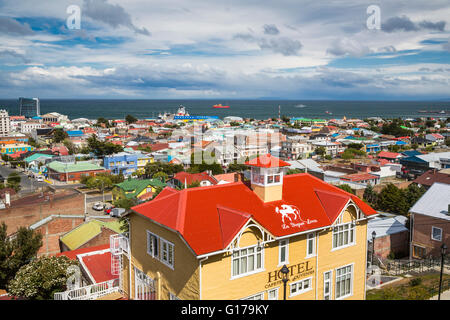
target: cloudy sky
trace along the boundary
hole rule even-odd
[[[340,99],[450,99],[450,2],[446,0],[371,1],[295,0],[82,0],[0,0],[0,98],[16,98],[20,96],[36,96],[42,98],[113,98],[132,99],[196,98],[207,99],[225,98]],[[80,7],[80,29],[68,28],[75,22],[66,11],[71,4]],[[379,28],[375,28],[377,20],[374,12],[366,9],[375,4],[380,10]]]

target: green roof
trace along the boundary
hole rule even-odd
[[[162,188],[166,186],[166,183],[163,182],[158,179],[127,179],[120,183],[115,185],[117,186],[126,192],[133,192],[131,193],[127,193],[125,194],[126,198],[134,198],[146,188],[150,185],[150,186],[155,187],[160,187]]]
[[[47,164],[47,168],[57,172],[60,173],[80,172],[81,171],[103,170],[106,169],[103,167],[90,162],[65,163],[63,163],[58,161],[54,161]]]
[[[24,159],[24,161],[28,163],[33,161],[41,157],[48,158],[52,158],[53,156],[53,155],[38,153],[36,153]]]
[[[78,248],[96,236],[101,233],[101,228],[104,227],[112,230],[120,234],[120,223],[118,220],[107,222],[96,220],[91,220],[86,222],[64,235],[60,239],[71,251]]]

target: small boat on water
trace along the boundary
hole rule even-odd
[[[230,108],[230,106],[224,106],[221,104],[217,104],[212,107],[214,108]]]

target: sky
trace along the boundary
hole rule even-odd
[[[0,0],[0,98],[36,97],[45,98],[180,99],[296,99],[383,100],[450,100],[450,0],[373,1],[299,0],[125,0]],[[79,19],[69,10],[72,5],[79,8]]]

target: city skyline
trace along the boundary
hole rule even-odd
[[[35,96],[44,98],[151,99],[269,99],[415,100],[437,100],[449,98],[448,89],[450,82],[450,31],[448,21],[450,5],[447,1],[431,1],[425,4],[418,1],[377,2],[365,1],[358,2],[338,1],[330,3],[309,1],[232,1],[225,4],[217,1],[189,3],[185,1],[125,1],[100,0],[40,1],[38,11],[34,1],[17,1],[5,0],[0,2],[0,81],[0,97],[9,99],[24,96]],[[80,7],[80,29],[69,29],[70,6]],[[373,5],[378,6],[380,15],[379,28],[368,28],[373,14],[367,9]]]

